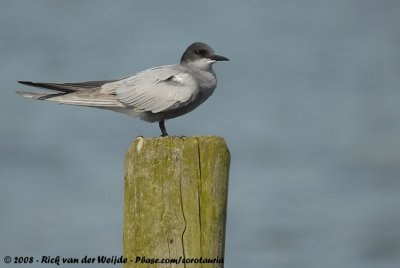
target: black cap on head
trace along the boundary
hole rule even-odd
[[[208,45],[204,43],[200,42],[195,42],[189,46],[183,54],[181,58],[181,63],[192,61],[204,58],[206,58],[217,61],[229,61],[229,59],[225,57],[218,55],[215,54],[213,49]]]

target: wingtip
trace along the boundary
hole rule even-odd
[[[29,81],[25,81],[19,80],[21,81],[17,81],[18,83],[26,85],[30,85],[35,84],[33,82]]]

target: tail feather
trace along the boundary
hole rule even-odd
[[[77,83],[65,83],[61,84],[53,83],[47,83],[24,81],[18,81],[22,84],[52,90],[57,92],[51,93],[39,93],[20,91],[15,92],[20,95],[27,98],[39,100],[45,100],[62,104],[102,108],[110,109],[111,108],[120,108],[124,106],[116,99],[115,94],[109,94],[101,93],[100,90],[101,86],[107,83],[113,82],[117,80],[104,80],[102,81],[92,81]]]
[[[59,96],[67,94],[65,93],[51,94],[45,93],[35,93],[31,92],[17,91],[16,93],[21,96],[24,97],[39,100],[46,100],[50,98]]]
[[[104,108],[112,108],[125,107],[116,99],[115,95],[110,95],[98,93],[93,90],[85,91],[71,93],[56,93],[52,94],[44,93],[38,93],[18,91],[16,93],[21,96],[28,98],[39,100],[45,100],[62,104],[66,104],[70,105],[91,107]]]

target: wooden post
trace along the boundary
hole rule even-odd
[[[124,255],[127,259],[126,267],[223,267],[225,232],[228,182],[230,155],[223,138],[214,136],[188,137],[170,137],[155,138],[136,138],[128,150],[125,161],[125,188],[124,211],[123,246]]]

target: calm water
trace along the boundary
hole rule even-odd
[[[177,62],[186,46],[195,40],[210,43],[218,53],[231,58],[231,62],[215,64],[220,84],[211,99],[191,114],[168,122],[169,133],[188,136],[210,134],[224,136],[232,152],[226,251],[226,267],[400,267],[400,89],[400,56],[399,51],[400,1],[346,0],[324,1],[203,1],[196,3],[185,1],[23,1],[0,2],[0,136],[0,264],[6,255],[39,257],[43,255],[82,257],[86,255],[120,255],[122,251],[123,156],[131,141],[138,135],[151,136],[159,135],[158,126],[106,111],[57,105],[26,100],[15,95],[14,91],[23,89],[14,81],[21,80],[48,81],[79,81],[123,77],[149,67]]]

